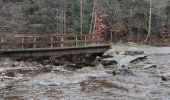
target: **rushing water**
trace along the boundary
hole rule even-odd
[[[103,66],[95,67],[87,67],[74,71],[67,70],[60,66],[46,66],[41,68],[38,63],[18,62],[7,59],[3,60],[0,64],[0,90],[1,88],[0,95],[0,100],[170,100],[170,81],[162,81],[160,76],[164,73],[170,72],[170,54],[169,56],[170,49],[162,55],[162,48],[160,53],[158,49],[148,48],[140,48],[145,51],[149,56],[147,61],[141,62],[134,64],[130,64],[130,69],[135,75],[119,75],[113,76],[111,73],[114,68],[104,68]],[[157,64],[157,68],[142,69],[147,64]],[[18,66],[11,67],[16,64]],[[4,73],[7,72],[8,74]]]

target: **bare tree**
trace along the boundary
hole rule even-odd
[[[83,0],[80,0],[80,26],[81,30],[80,34],[84,33],[83,32]]]
[[[92,17],[91,21],[89,34],[93,33],[92,32],[92,30],[94,19],[95,11],[96,5],[96,1],[98,0],[94,0],[93,8]]]
[[[147,36],[145,40],[146,43],[151,33],[151,28],[152,16],[152,2],[153,4],[152,0],[150,0],[150,4],[149,17],[149,27]]]

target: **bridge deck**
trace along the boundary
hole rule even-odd
[[[41,48],[31,49],[15,50],[0,50],[0,57],[22,57],[37,56],[51,56],[60,55],[75,54],[82,54],[87,53],[91,54],[96,53],[103,53],[109,49],[110,47],[110,45],[95,45],[97,46],[93,46],[79,47],[71,47],[55,48]]]

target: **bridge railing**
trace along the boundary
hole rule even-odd
[[[104,39],[102,35],[90,34],[0,34],[0,45],[1,49],[19,49],[36,48],[55,48],[70,47],[85,46],[95,44],[102,44],[104,43]]]

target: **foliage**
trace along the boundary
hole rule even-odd
[[[80,0],[0,0],[0,33],[61,33],[80,33]],[[96,24],[94,31],[96,34],[108,34],[113,33],[113,36],[118,36],[120,37],[125,35],[127,36],[140,37],[146,34],[148,29],[149,11],[149,4],[148,0],[97,0],[97,4],[96,11],[97,15]],[[154,0],[153,6],[152,21],[152,34],[161,35],[165,35],[164,29],[162,27],[160,23],[165,22],[166,26],[166,30],[170,30],[167,28],[170,27],[170,5],[169,7],[170,1],[168,0]],[[83,0],[83,33],[85,34],[89,33],[93,12],[93,6],[94,0]],[[165,34],[169,34],[168,32]]]

